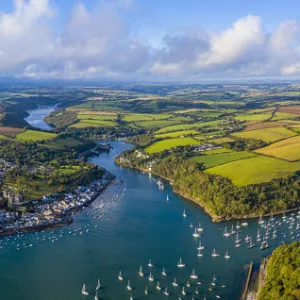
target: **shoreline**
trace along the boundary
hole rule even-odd
[[[214,215],[209,211],[208,211],[206,207],[202,205],[201,204],[197,199],[187,195],[179,192],[174,189],[171,179],[154,172],[151,172],[151,174],[160,178],[161,179],[166,180],[171,187],[172,185],[173,193],[180,196],[187,200],[191,201],[201,207],[209,216],[214,223],[219,223],[227,221],[242,220],[246,220],[257,219],[261,217],[267,217],[280,215],[293,212],[300,211],[300,207],[293,208],[277,212],[271,213],[267,213],[260,215],[254,214],[256,215],[250,215],[234,217],[230,217],[226,218]],[[117,165],[127,168],[141,171],[143,173],[149,174],[149,171],[147,169],[135,167],[131,167],[126,165],[122,165],[122,164],[116,161],[115,161]]]
[[[103,187],[90,201],[81,206],[77,206],[65,212],[66,213],[62,216],[62,220],[58,222],[54,223],[38,225],[30,227],[16,228],[11,228],[6,230],[0,231],[0,237],[6,236],[9,235],[14,235],[20,233],[25,233],[32,232],[41,231],[45,229],[49,229],[53,228],[60,227],[73,223],[73,220],[72,215],[76,213],[82,209],[82,207],[87,207],[99,197],[109,186],[115,182],[116,178],[114,175],[107,171],[105,171],[111,175],[111,180],[105,185]]]

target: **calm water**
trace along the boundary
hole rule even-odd
[[[32,300],[75,299],[94,299],[96,280],[100,278],[102,286],[99,292],[100,299],[129,299],[130,295],[126,288],[127,280],[131,281],[134,299],[166,299],[162,292],[155,289],[156,280],[160,281],[162,287],[168,286],[170,294],[169,299],[178,299],[183,284],[189,279],[193,285],[186,289],[188,294],[184,299],[191,299],[193,295],[197,299],[203,299],[204,294],[209,299],[216,299],[216,295],[220,295],[223,299],[238,299],[245,277],[245,265],[252,261],[258,262],[264,256],[268,255],[272,248],[262,252],[257,246],[250,250],[246,247],[244,240],[240,248],[234,248],[234,238],[223,238],[223,228],[231,223],[214,224],[201,208],[173,194],[170,186],[166,184],[164,192],[159,190],[155,179],[134,170],[122,169],[114,164],[113,157],[131,146],[125,143],[114,141],[112,152],[89,158],[92,163],[102,165],[117,176],[118,183],[112,186],[88,208],[74,216],[74,223],[68,226],[37,233],[28,233],[18,237],[3,237],[0,242],[0,289],[1,299],[28,299]],[[202,240],[205,247],[202,258],[197,257],[197,240],[192,236],[193,230],[190,226],[191,221],[194,225],[200,221],[204,228]],[[282,233],[287,232],[286,242],[290,240],[288,224],[284,224],[279,231],[277,240],[270,239],[270,244],[273,248],[278,245],[283,238]],[[248,227],[240,229],[243,240],[247,233],[254,237],[259,226],[256,220],[252,220]],[[202,284],[199,287],[199,296],[193,294],[197,284],[189,278],[192,269],[195,269]],[[151,271],[155,279],[154,284],[148,281],[149,269],[146,264],[151,257],[154,266]],[[214,273],[218,279],[213,291],[208,290]],[[84,282],[91,296],[81,296],[81,288]],[[176,265],[181,256],[187,266],[179,270]],[[137,274],[139,265],[143,266],[145,275],[142,279]],[[118,270],[122,270],[124,278],[123,283],[117,280]],[[181,286],[175,288],[170,284],[175,276]],[[221,257],[212,258],[211,253],[214,246]],[[224,260],[224,254],[227,249],[232,258],[228,261]],[[169,275],[164,279],[161,272],[163,265]],[[147,285],[150,293],[145,297],[144,290]],[[184,208],[188,216],[185,220],[182,214]],[[165,201],[168,193],[170,201]],[[97,209],[101,204],[105,204],[101,209]],[[119,180],[125,180],[121,185]]]
[[[227,239],[223,237],[224,226],[231,226],[230,222],[214,224],[200,207],[173,194],[170,186],[166,182],[164,191],[159,191],[156,179],[134,170],[122,169],[115,165],[113,160],[114,156],[131,147],[124,142],[112,141],[114,149],[109,153],[104,153],[90,158],[90,162],[103,166],[117,176],[117,183],[111,186],[88,208],[74,216],[74,222],[70,225],[37,233],[28,233],[21,235],[0,238],[0,299],[54,300],[94,299],[96,283],[99,277],[102,285],[98,295],[100,299],[130,299],[130,293],[126,288],[127,280],[131,281],[132,291],[134,299],[166,299],[162,291],[157,291],[155,287],[158,279],[163,287],[167,286],[170,294],[169,299],[177,299],[184,285],[189,279],[192,287],[186,287],[187,295],[183,299],[203,299],[204,295],[209,299],[216,299],[216,294],[223,299],[239,299],[246,275],[246,265],[252,261],[258,262],[280,244],[281,240],[290,241],[293,236],[297,238],[295,233],[296,221],[292,226],[286,222],[279,228],[277,240],[270,239],[271,249],[261,251],[258,246],[250,250],[247,247],[244,239],[247,234],[253,236],[254,240],[259,226],[256,220],[250,221],[248,227],[240,229],[240,236],[243,240],[241,248],[234,248],[234,237]],[[202,257],[197,257],[198,240],[192,236],[193,230],[189,223],[197,225],[200,220],[203,227],[202,242],[205,247]],[[43,108],[30,113],[32,123],[42,124],[42,119],[51,112]],[[147,265],[149,258],[155,266],[150,270],[156,280],[152,283],[148,281],[149,269]],[[200,285],[189,278],[193,268],[199,276]],[[181,256],[187,267],[181,269],[177,269],[177,262]],[[91,295],[87,296],[81,295],[81,289],[84,282]],[[145,274],[144,278],[139,277],[137,273],[141,264]],[[217,278],[216,285],[209,291],[214,273]],[[220,257],[212,258],[211,253],[215,246]],[[180,286],[176,288],[170,284],[175,276]],[[224,254],[227,249],[232,257],[228,261],[224,259]],[[121,269],[123,274],[123,282],[118,281],[117,276]],[[160,274],[164,266],[169,276],[164,277]],[[143,293],[147,285],[149,290],[148,297]],[[185,208],[188,216],[185,220],[182,215]],[[197,285],[199,289],[199,295],[194,294]],[[125,180],[122,185],[119,180]],[[169,201],[165,200],[169,194]]]
[[[57,109],[58,105],[56,104],[57,105],[49,106],[41,106],[35,109],[27,111],[29,115],[25,119],[31,126],[44,130],[49,131],[53,129],[53,127],[48,124],[44,121],[44,118],[48,116],[49,114]]]

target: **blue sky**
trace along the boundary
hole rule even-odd
[[[300,29],[299,16],[300,2],[295,0],[280,1],[236,0],[185,0],[24,0],[0,0],[0,75],[7,76],[46,78],[124,78],[149,80],[156,79],[173,79],[189,78],[193,80],[201,80],[205,77],[216,78],[240,77],[244,78],[273,77],[283,78],[300,76]]]

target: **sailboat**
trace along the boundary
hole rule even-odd
[[[186,286],[189,287],[191,286],[190,282],[188,281],[187,280]]]
[[[120,270],[118,277],[118,278],[121,282],[123,280],[122,273]]]
[[[261,214],[258,222],[258,224],[263,224],[264,222]]]
[[[216,284],[217,279],[214,273],[213,278],[211,284],[211,285],[215,286]]]
[[[232,225],[230,234],[233,235],[237,232],[235,231],[233,226],[233,225]]]
[[[152,273],[150,272],[148,279],[149,281],[153,282],[154,280]]]
[[[203,232],[203,226],[202,228],[200,221],[199,223],[199,227],[197,229],[198,232]]]
[[[227,227],[226,225],[224,231],[223,236],[226,237],[230,237],[231,234],[227,231]]]
[[[216,253],[216,249],[214,248],[212,253],[212,257],[216,257],[220,255]]]
[[[185,267],[185,264],[183,264],[182,259],[181,257],[177,265],[178,268],[182,268]]]
[[[187,216],[185,209],[184,209],[183,213],[183,217],[186,218]]]
[[[162,273],[163,276],[167,276],[167,274],[165,270],[165,268],[163,268]]]
[[[196,227],[195,230],[193,234],[193,237],[198,238],[200,236],[199,233],[198,234]]]
[[[145,289],[145,293],[144,291],[145,295],[148,295],[148,287],[146,285]]]
[[[177,287],[178,285],[176,278],[174,276],[174,279],[172,283],[173,286]]]
[[[130,300],[134,300],[133,295],[131,293]]]
[[[254,247],[255,247],[255,245],[252,240],[252,237],[250,237],[250,242],[248,248],[250,249]]]
[[[202,254],[201,249],[198,249],[197,257],[198,255],[198,257],[202,257],[203,256],[203,252]]]
[[[128,280],[127,286],[127,290],[131,291],[132,289],[131,284],[130,286],[130,281]]]
[[[166,200],[169,201],[169,195],[167,194]]]
[[[257,234],[257,241],[258,243],[261,239],[260,229],[259,231],[258,229]]]
[[[86,291],[86,285],[84,284],[82,288],[82,289],[81,293],[86,296],[90,294]]]
[[[96,290],[100,289],[101,286],[100,281],[98,278],[97,287],[96,285]]]
[[[184,286],[183,285],[182,291],[182,295],[184,295],[185,297],[186,294]]]
[[[159,290],[161,290],[160,282],[158,280],[157,282],[156,289]]]
[[[238,220],[236,226],[236,229],[239,229],[240,228],[240,224]]]
[[[142,266],[140,266],[139,271],[138,273],[141,278],[142,276],[143,278],[144,274],[142,270]]]
[[[195,294],[199,294],[198,286],[197,288],[196,286]]]
[[[237,233],[235,241],[235,247],[240,247],[241,246],[241,242],[240,244],[241,240],[238,235],[238,233]]]
[[[94,300],[98,300],[98,293],[97,295],[98,291],[96,288],[96,293],[94,299]]]
[[[225,256],[224,255],[225,259],[230,259],[230,254],[229,256],[228,251],[226,251]]]
[[[199,245],[197,248],[197,250],[203,250],[205,248],[202,244],[202,243],[200,238]]]
[[[152,260],[149,260],[148,264],[148,268],[149,266],[150,268],[154,266],[153,265],[151,261]]]
[[[169,294],[166,286],[164,292],[165,297],[166,296],[169,296]]]
[[[195,270],[194,268],[190,276],[191,279],[196,279],[194,280],[198,279],[198,277],[195,272]]]

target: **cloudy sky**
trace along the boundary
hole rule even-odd
[[[191,80],[257,78],[300,78],[300,0],[242,0],[90,0],[0,0],[0,76],[23,78],[87,79],[132,80]]]

